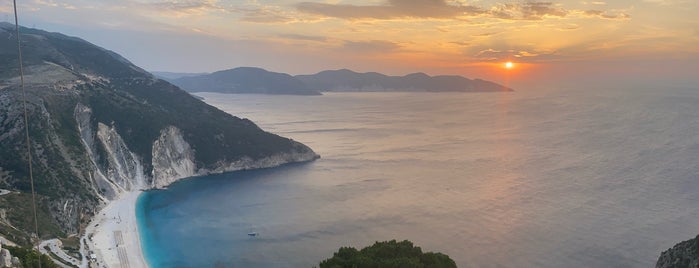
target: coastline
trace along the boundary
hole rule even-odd
[[[110,201],[92,220],[86,229],[84,235],[81,240],[88,247],[83,252],[84,257],[82,261],[82,267],[89,267],[90,262],[96,263],[98,267],[148,267],[147,263],[143,255],[138,227],[136,212],[137,200],[142,191],[130,191],[120,195],[118,199]],[[94,260],[89,260],[90,256],[94,256]]]
[[[107,200],[106,204],[91,220],[81,238],[81,247],[80,251],[82,256],[80,267],[150,267],[145,259],[138,226],[137,209],[138,198],[144,190],[135,190],[122,193],[114,200]],[[321,157],[312,151],[308,153],[283,153],[256,160],[245,158],[225,166],[220,167],[214,170],[201,170],[196,174],[180,174],[167,182],[163,187],[187,177],[224,173],[250,169],[257,169],[275,167],[292,163],[310,162]]]

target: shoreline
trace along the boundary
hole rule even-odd
[[[136,212],[137,201],[141,191],[132,191],[121,194],[118,199],[110,201],[94,217],[86,229],[81,241],[87,248],[83,250],[81,245],[81,248],[83,254],[82,267],[90,267],[90,263],[96,263],[98,267],[149,267],[143,255],[138,227]],[[90,259],[92,255],[95,259]]]
[[[83,257],[79,267],[108,267],[150,267],[145,259],[140,237],[137,214],[137,202],[141,193],[146,190],[141,189],[122,193],[114,200],[107,200],[106,205],[92,218],[80,240],[81,241],[80,252]],[[302,158],[292,154],[296,159],[290,161],[283,158],[290,155],[277,155],[248,163],[248,166],[238,167],[232,165],[221,170],[209,171],[204,174],[199,174],[194,176],[201,176],[239,171],[251,169],[260,169],[277,167],[290,164],[311,162],[319,158],[318,154],[313,153],[310,157],[305,154]],[[193,176],[186,176],[171,181],[168,185],[184,178],[189,178]]]

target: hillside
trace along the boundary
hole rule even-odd
[[[249,120],[235,117],[206,104],[173,85],[157,78],[115,53],[78,38],[22,27],[21,32],[24,61],[35,184],[39,200],[40,232],[41,237],[62,236],[76,233],[104,203],[127,191],[163,187],[180,178],[226,171],[274,166],[286,163],[313,160],[318,156],[305,145],[264,131]],[[0,22],[0,187],[14,192],[0,196],[0,233],[20,243],[26,243],[30,228],[29,184],[20,88],[14,25]]]
[[[512,91],[512,89],[492,82],[479,79],[470,79],[460,76],[432,76],[422,73],[415,73],[402,76],[389,76],[375,72],[363,73],[359,73],[345,69],[339,70],[324,71],[311,75],[298,75],[296,77],[311,89],[322,91],[392,91],[435,92],[487,92]]]
[[[699,236],[695,237],[695,238],[685,241],[679,243],[661,254],[656,264],[656,268],[694,268],[699,267]]]
[[[288,74],[270,72],[260,68],[244,67],[226,70],[203,75],[182,77],[170,80],[175,84],[190,92],[205,92],[238,93],[273,94],[296,95],[320,95],[319,91],[310,89],[303,83]]]
[[[322,92],[470,92],[494,92],[513,91],[513,89],[489,81],[478,79],[470,79],[460,76],[448,75],[432,76],[422,73],[415,73],[402,76],[390,76],[375,72],[359,73],[347,69],[322,71],[316,74],[291,76],[287,74],[270,72],[260,68],[240,67],[208,74],[171,73],[161,72],[155,74],[161,78],[171,82],[190,92],[246,93],[268,94],[305,95],[318,95]]]

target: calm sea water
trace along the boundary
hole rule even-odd
[[[312,267],[342,246],[364,247],[378,240],[409,239],[426,250],[447,253],[462,267],[652,267],[661,251],[699,232],[699,89],[641,89],[534,90],[509,93],[332,93],[316,97],[298,96],[236,95],[201,93],[207,102],[231,114],[251,119],[269,131],[298,140],[312,147],[322,158],[312,163],[194,178],[175,183],[168,190],[147,192],[140,197],[138,209],[142,239],[149,262],[155,267]],[[258,232],[260,237],[247,237],[249,232]]]

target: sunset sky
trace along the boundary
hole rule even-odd
[[[77,36],[121,54],[139,66],[152,71],[207,72],[241,66],[257,66],[273,71],[303,74],[313,73],[326,69],[348,68],[357,71],[375,71],[398,75],[421,71],[430,74],[456,74],[495,80],[511,79],[527,85],[536,81],[570,79],[583,81],[616,77],[635,78],[693,79],[699,71],[699,0],[625,0],[603,1],[569,0],[544,2],[479,0],[405,0],[351,1],[329,0],[236,1],[194,0],[189,1],[19,0],[20,21],[23,25]],[[0,7],[0,20],[12,21],[12,1],[3,1]],[[515,62],[515,68],[508,71],[503,67],[507,60]]]

